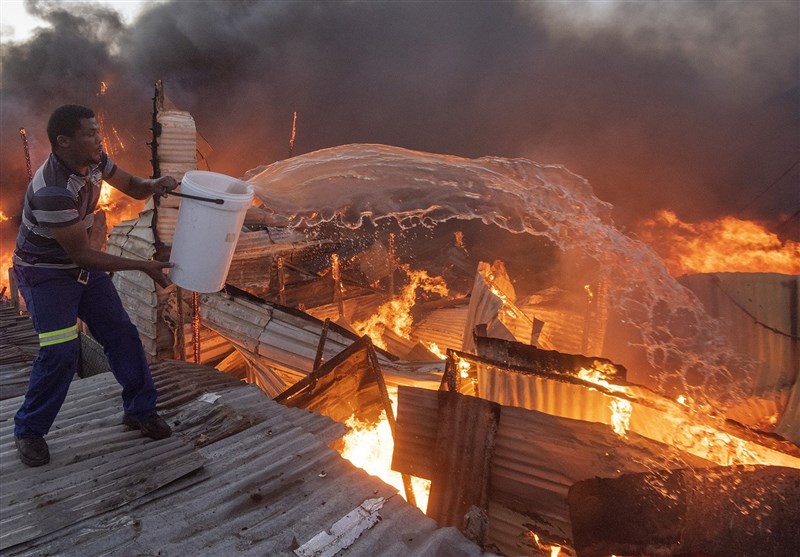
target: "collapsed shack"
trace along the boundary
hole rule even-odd
[[[610,227],[609,207],[595,198],[586,183],[563,168],[494,158],[469,160],[372,145],[329,149],[258,169],[244,177],[255,185],[262,204],[248,211],[223,292],[198,295],[173,287],[161,291],[125,272],[114,276],[152,358],[191,358],[241,378],[289,405],[310,408],[341,420],[355,414],[372,421],[379,409],[394,417],[385,397],[398,393],[393,469],[432,480],[429,513],[442,523],[457,526],[475,540],[508,555],[547,555],[559,546],[568,555],[576,540],[567,505],[569,487],[582,480],[667,469],[701,469],[716,465],[753,464],[800,468],[798,448],[729,422],[709,422],[683,404],[650,389],[654,385],[654,367],[670,368],[681,350],[696,343],[710,349],[708,361],[718,366],[734,363],[715,338],[694,298],[665,275],[662,264]],[[169,198],[111,232],[110,251],[145,258],[168,251],[177,213],[177,199]],[[173,121],[195,130],[183,113],[159,116],[162,132]],[[737,383],[726,375],[716,388],[716,394]],[[692,358],[680,371],[699,372]],[[186,151],[189,168],[194,162],[194,146]],[[798,431],[791,423],[779,431]]]

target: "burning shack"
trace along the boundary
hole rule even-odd
[[[175,358],[207,364],[256,386],[284,405],[314,410],[346,425],[352,430],[338,445],[343,455],[392,484],[441,525],[456,527],[487,550],[506,555],[794,555],[800,544],[800,383],[798,379],[797,274],[773,276],[775,307],[790,308],[773,329],[785,333],[770,346],[776,357],[758,361],[760,346],[745,347],[716,318],[732,311],[713,291],[736,291],[736,277],[686,277],[679,284],[652,250],[613,227],[610,206],[595,197],[587,181],[560,166],[494,157],[471,159],[413,151],[384,145],[345,145],[299,156],[252,170],[244,177],[257,195],[245,218],[223,290],[199,295],[174,286],[162,290],[134,273],[119,272],[113,277],[153,361]],[[111,229],[107,250],[131,257],[168,256],[180,201],[170,198],[151,201],[140,215]],[[169,109],[157,93],[154,108],[153,160],[156,173],[182,174],[196,167],[195,123],[187,113]]]

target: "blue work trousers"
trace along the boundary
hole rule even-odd
[[[70,384],[79,364],[80,346],[76,325],[78,317],[87,325],[91,333],[103,347],[115,377],[122,387],[123,412],[135,418],[143,417],[155,411],[156,391],[137,329],[131,322],[109,275],[104,272],[90,272],[86,284],[79,282],[75,271],[21,266],[14,266],[14,274],[40,340],[40,351],[33,364],[25,400],[15,416],[15,436],[20,437],[40,437],[48,433],[66,397]]]

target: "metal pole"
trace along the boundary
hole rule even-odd
[[[176,358],[182,361],[186,360],[185,326],[184,317],[184,310],[183,289],[176,285],[175,290],[177,303],[178,337],[178,353]]]
[[[193,341],[194,363],[200,363],[200,307],[199,292],[192,292],[192,303],[193,315],[192,319]]]

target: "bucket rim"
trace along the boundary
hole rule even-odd
[[[251,184],[239,179],[218,172],[199,170],[190,170],[185,173],[181,181],[181,191],[187,193],[185,186],[198,194],[222,199],[226,201],[237,202],[245,202],[250,203],[254,196],[254,190]],[[239,183],[245,186],[247,192],[243,193],[234,193],[215,188],[203,183],[198,183],[197,179],[202,179],[202,177],[214,177],[232,183]]]

